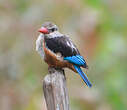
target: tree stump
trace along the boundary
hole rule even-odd
[[[44,80],[43,81],[43,88],[45,100],[46,100],[47,110],[69,110],[69,102],[68,93],[66,85],[66,80],[64,70],[61,69],[49,68],[49,74],[45,76]]]

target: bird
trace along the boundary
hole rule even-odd
[[[48,64],[49,67],[58,68],[68,68],[77,73],[81,76],[82,79],[89,88],[93,87],[87,76],[82,70],[81,67],[84,68],[88,69],[88,66],[85,60],[81,55],[79,51],[76,46],[68,36],[63,34],[58,31],[58,26],[51,22],[45,22],[38,31],[40,33],[36,41],[36,50],[44,61]]]

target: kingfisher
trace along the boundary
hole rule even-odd
[[[40,34],[37,39],[36,42],[36,50],[44,61],[48,64],[49,67],[58,68],[68,68],[75,72],[79,74],[85,83],[89,88],[93,86],[92,85],[90,81],[88,79],[87,75],[82,71],[81,67],[84,68],[88,69],[88,66],[83,56],[81,56],[79,51],[75,45],[69,37],[59,32],[58,29],[57,25],[51,22],[45,22],[39,30]]]

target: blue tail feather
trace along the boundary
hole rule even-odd
[[[81,69],[79,66],[75,65],[74,66],[74,67],[81,77],[88,87],[91,88],[92,86],[91,82],[89,81],[87,76],[86,75]]]

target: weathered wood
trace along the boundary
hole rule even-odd
[[[44,80],[43,81],[43,88],[45,100],[46,100],[47,110],[69,110],[69,104],[68,93],[66,85],[66,80],[64,72],[64,70],[59,69],[49,68],[49,74],[45,76]]]

